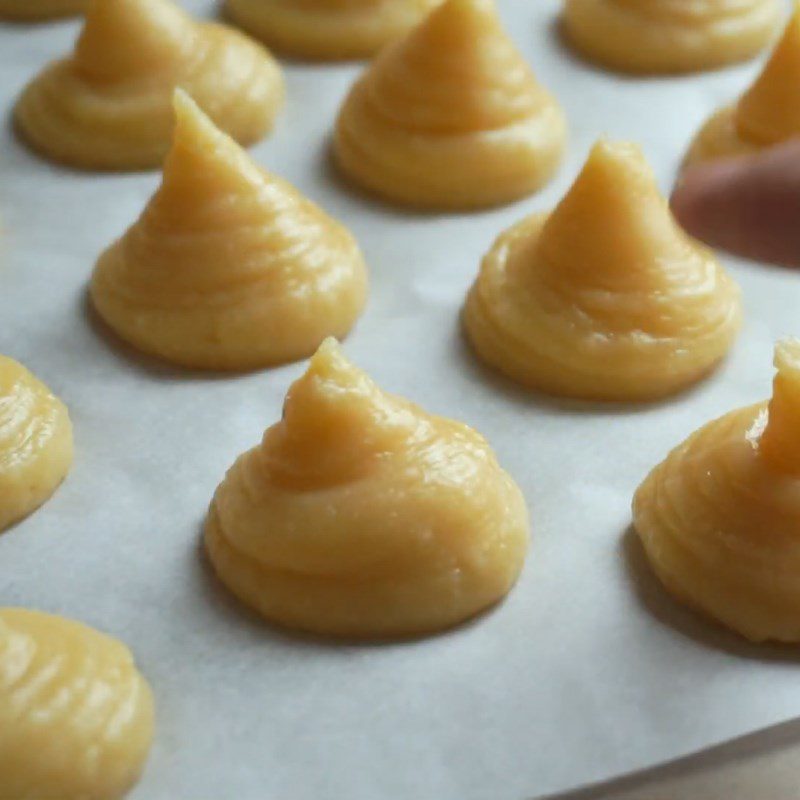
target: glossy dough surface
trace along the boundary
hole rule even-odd
[[[388,42],[407,32],[441,0],[226,0],[226,10],[231,19],[251,34],[280,51],[301,57],[321,59],[336,59],[366,57],[374,54]]]
[[[551,177],[561,160],[567,127],[562,113],[552,96],[537,83],[531,71],[502,29],[491,0],[447,0],[405,38],[388,46],[352,88],[338,116],[333,150],[340,168],[353,182],[389,200],[420,207],[443,208],[471,208],[505,203],[535,191]]]
[[[0,0],[0,19],[7,19],[33,21],[73,15],[83,11],[87,6],[89,0]]]
[[[153,699],[148,685],[136,669],[130,651],[119,642],[84,625],[52,615],[15,608],[0,608],[0,797],[17,800],[114,800],[123,796],[139,777],[152,741],[154,722]]]
[[[135,169],[159,167],[169,147],[173,122],[171,99],[175,86],[186,89],[217,125],[245,145],[258,140],[270,129],[283,99],[283,80],[278,65],[262,47],[235,30],[213,23],[197,23],[169,0],[90,0],[85,23],[73,54],[48,66],[24,90],[16,106],[16,122],[23,136],[36,149],[51,159],[86,169]]]
[[[665,461],[658,465],[639,488],[633,502],[634,522],[654,571],[672,594],[752,640],[800,641],[800,341],[779,344],[776,356],[777,374],[771,401],[736,410],[704,426],[671,452]]]
[[[740,292],[710,251],[688,237],[677,227],[638,146],[602,141],[594,147],[583,170],[554,212],[530,216],[503,233],[483,260],[479,274],[468,295],[462,317],[467,335],[480,358],[518,382],[550,394],[597,400],[648,400],[672,393],[701,378],[726,354],[740,326]]]
[[[14,360],[0,355],[0,531],[29,514],[48,499],[65,477],[72,463],[73,450],[72,429],[66,407],[48,389],[27,370]]]
[[[704,70],[751,58],[768,45],[780,23],[783,5],[777,0],[565,0],[563,21],[567,38],[580,53],[613,69],[638,73],[672,73]]]
[[[331,635],[380,638],[428,633],[452,626],[500,600],[510,589],[521,570],[528,542],[527,510],[519,489],[498,464],[485,439],[465,425],[428,414],[408,401],[386,394],[347,361],[331,339],[313,357],[307,372],[289,389],[281,422],[268,429],[261,444],[240,457],[228,472],[212,502],[204,538],[214,568],[231,591],[265,617],[283,625]]]
[[[684,166],[719,158],[746,155],[800,136],[800,6],[799,4],[781,39],[757,79],[735,105],[721,109],[708,120],[695,138],[684,162]]]
[[[233,140],[219,131],[184,93],[176,93],[177,118],[173,146],[165,164],[162,183],[137,222],[99,258],[92,278],[91,297],[100,315],[123,338],[141,350],[183,365],[217,369],[248,369],[310,356],[327,335],[345,336],[365,304],[367,287],[366,268],[357,244],[348,231],[284,181],[261,170]]]

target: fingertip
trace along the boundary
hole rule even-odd
[[[724,239],[731,224],[731,198],[735,194],[732,190],[740,181],[742,176],[748,169],[748,158],[734,158],[715,161],[688,167],[682,172],[670,198],[670,207],[679,224],[690,234],[712,244],[718,243],[720,237]]]
[[[800,215],[800,142],[795,142],[762,151],[757,154],[709,162],[687,168],[676,185],[669,202],[677,222],[692,236],[710,245],[751,259],[795,266],[800,264],[800,226],[796,223]]]
[[[722,159],[690,166],[682,171],[675,185],[670,202],[674,207],[681,208],[687,203],[691,204],[725,190],[733,183],[746,171],[750,164],[750,158],[739,157]]]

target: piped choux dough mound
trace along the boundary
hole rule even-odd
[[[442,0],[226,0],[226,10],[231,19],[251,34],[282,52],[304,58],[335,60],[371,56],[387,43],[405,33],[420,21],[423,16]]]
[[[216,124],[244,145],[257,141],[270,130],[283,98],[283,80],[277,63],[261,46],[239,32],[216,23],[196,22],[169,0],[90,0],[84,25],[73,54],[46,67],[24,90],[16,106],[16,124],[23,137],[46,157],[80,168],[123,170],[159,167],[169,147],[173,123],[171,100],[175,86],[186,89]]]
[[[800,4],[797,4],[783,35],[757,79],[736,104],[719,110],[707,121],[696,136],[684,161],[685,167],[698,163],[721,158],[748,155],[800,136]]]
[[[0,0],[0,19],[5,19],[25,21],[36,21],[74,15],[83,11],[87,6],[88,0]]]
[[[334,151],[340,169],[352,182],[389,200],[418,207],[456,209],[490,206],[509,202],[537,190],[554,174],[563,153],[566,133],[565,118],[552,96],[540,85],[500,25],[492,0],[446,0],[406,37],[386,47],[351,90],[340,111],[335,130]]]
[[[768,45],[780,24],[783,9],[780,0],[565,0],[563,23],[567,39],[582,55],[612,69],[635,73],[677,73],[705,70],[752,58]]]
[[[9,358],[0,355],[0,532],[31,513],[50,497],[65,477],[71,466],[73,454],[72,428],[66,407],[49,389],[20,364]]]
[[[636,493],[633,503],[633,520],[653,570],[672,595],[750,639],[800,642],[800,339],[778,343],[775,360],[776,370],[772,400],[733,411],[697,430],[652,471]]]
[[[153,699],[148,685],[135,666],[131,653],[123,644],[80,623],[44,613],[14,608],[0,608],[0,797],[15,800],[113,800],[123,797],[137,780],[143,768],[153,737],[154,721]]]
[[[143,351],[182,365],[200,368],[234,370],[256,368],[310,356],[327,335],[345,336],[365,304],[367,285],[366,268],[356,242],[348,231],[286,182],[261,170],[231,138],[219,131],[188,96],[178,90],[174,101],[177,117],[173,145],[165,163],[162,184],[136,223],[100,257],[91,280],[91,298],[101,317],[119,336]]]
[[[465,425],[429,414],[406,400],[388,395],[345,359],[335,341],[327,340],[313,358],[307,372],[289,389],[281,421],[267,430],[261,444],[239,457],[217,490],[208,517],[205,539],[209,557],[220,578],[234,594],[272,622],[321,634],[352,637],[385,638],[432,633],[461,622],[502,599],[521,571],[528,543],[527,511],[520,490],[499,466],[485,439]]]
[[[741,311],[740,292],[709,251],[679,229],[638,146],[600,140],[574,184],[553,212],[529,216],[502,234],[484,258],[478,276],[467,297],[463,317],[466,333],[478,355],[488,364],[528,387],[556,395],[595,400],[642,401],[662,397],[692,384],[712,369],[726,354],[739,330]]]

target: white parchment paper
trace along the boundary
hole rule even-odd
[[[353,229],[372,269],[369,308],[346,344],[347,353],[384,387],[479,428],[522,487],[532,512],[534,544],[523,578],[504,605],[471,625],[427,640],[371,647],[334,644],[283,634],[259,622],[221,590],[198,552],[201,524],[214,488],[234,458],[278,418],[285,389],[303,369],[302,363],[246,376],[187,374],[139,357],[107,337],[86,310],[86,285],[96,254],[132,222],[158,183],[159,174],[91,175],[51,166],[20,146],[7,123],[0,137],[0,351],[25,363],[67,402],[75,424],[77,460],[64,486],[41,510],[0,538],[0,604],[28,606],[68,615],[115,634],[131,645],[158,698],[158,735],[146,774],[132,796],[138,800],[339,800],[515,800],[563,790],[654,764],[800,714],[800,666],[793,650],[750,647],[675,606],[654,583],[628,530],[631,494],[648,469],[691,430],[718,414],[768,395],[774,338],[799,331],[800,275],[725,259],[744,289],[747,324],[727,364],[709,380],[676,400],[638,408],[608,408],[562,404],[527,395],[479,368],[460,338],[456,315],[482,255],[499,231],[529,211],[549,207],[571,182],[593,140],[601,134],[641,141],[666,189],[692,132],[709,112],[744,88],[757,65],[681,79],[621,79],[596,71],[564,52],[555,31],[556,0],[499,0],[507,27],[546,85],[559,96],[571,120],[571,152],[557,180],[541,195],[501,210],[465,215],[415,215],[378,205],[340,184],[328,165],[328,137],[338,104],[360,67],[287,64],[288,105],[273,136],[252,150],[257,161],[287,178]],[[78,25],[70,22],[39,26],[0,25],[0,104],[6,122],[16,94],[43,63],[69,49]],[[184,3],[203,16],[215,13],[211,0]]]

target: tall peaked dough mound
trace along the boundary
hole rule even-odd
[[[47,500],[66,476],[72,463],[73,449],[72,429],[66,407],[38,380],[24,366],[9,358],[0,355],[0,531],[26,516]]]
[[[217,129],[186,94],[178,91],[174,102],[177,116],[173,145],[165,163],[162,183],[137,222],[96,263],[90,293],[97,311],[120,336],[143,351],[183,365],[215,369],[245,369],[271,365],[309,356],[327,335],[346,335],[364,306],[367,286],[366,269],[359,248],[349,232],[286,182],[261,170],[234,141]]]
[[[768,45],[780,23],[783,10],[781,0],[565,0],[563,20],[566,37],[578,51],[587,57],[613,69],[636,73],[676,73],[706,70],[751,58]]]
[[[366,375],[347,362],[334,341],[329,339],[314,356],[305,375],[289,389],[281,421],[267,430],[260,445],[242,455],[228,472],[212,502],[205,533],[206,547],[215,570],[231,591],[266,618],[283,625],[329,635],[382,638],[431,633],[459,623],[500,600],[510,590],[522,567],[529,537],[524,498],[510,477],[500,468],[485,439],[465,425],[429,414],[406,400],[383,393]]]
[[[432,8],[442,0],[226,0],[226,10],[234,21],[250,33],[278,50],[304,58],[329,59],[357,58],[373,55],[388,42],[407,32]]]
[[[719,158],[746,155],[800,136],[800,3],[798,3],[781,39],[759,76],[734,106],[725,107],[712,116],[703,126],[693,142],[684,162],[684,166]]]
[[[634,523],[655,573],[673,595],[752,640],[800,641],[800,340],[789,340],[777,345],[775,363],[777,370],[771,401],[735,410],[701,428],[675,449],[651,473],[637,491],[633,503]]]
[[[702,377],[726,354],[738,330],[741,314],[739,290],[708,250],[690,238],[676,225],[638,146],[600,140],[568,193],[552,213],[529,216],[502,234],[485,257],[478,276],[467,297],[463,316],[466,333],[482,360],[529,387],[558,395],[599,400],[639,401],[658,398],[681,389]]]
[[[87,6],[89,0],[0,0],[0,19],[35,21],[73,15],[82,12]]]
[[[536,190],[550,178],[560,162],[565,140],[566,122],[556,102],[540,85],[500,25],[492,0],[446,0],[406,37],[386,48],[351,90],[338,116],[333,147],[341,170],[356,183],[392,201],[422,207],[455,209],[488,206],[512,201]]]
[[[159,166],[168,149],[173,125],[171,98],[176,85],[185,88],[220,127],[244,145],[257,141],[270,129],[283,98],[283,81],[278,65],[263,48],[242,34],[222,25],[196,22],[169,0],[90,0],[84,26],[73,54],[46,67],[24,90],[16,106],[16,122],[23,137],[46,157],[84,169],[139,169]]]
[[[84,625],[52,615],[15,608],[0,608],[0,797],[18,800],[118,800],[137,781],[147,756],[153,736],[154,719],[153,700],[148,685],[135,666],[130,651],[119,642]]]

